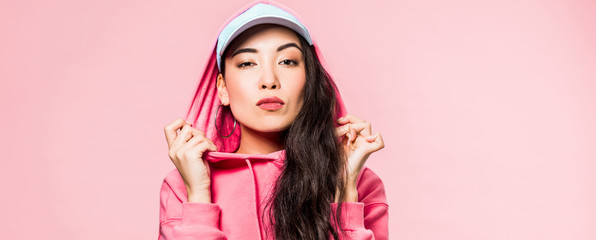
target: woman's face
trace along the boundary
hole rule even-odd
[[[230,46],[224,60],[225,68],[225,78],[220,73],[217,82],[219,96],[222,104],[229,105],[236,120],[245,126],[259,132],[278,132],[287,129],[292,123],[302,107],[306,80],[304,57],[298,36],[292,30],[276,25],[258,25],[243,32]],[[284,103],[267,103],[258,105],[259,100],[270,97],[277,97]]]

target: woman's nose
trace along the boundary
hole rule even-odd
[[[277,78],[277,75],[273,69],[267,68],[266,70],[265,68],[261,79],[261,89],[279,89],[280,87],[279,82]]]
[[[263,83],[261,86],[262,89],[275,89],[277,88],[277,84],[273,83]]]

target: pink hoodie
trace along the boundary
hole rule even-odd
[[[204,132],[207,137],[213,141],[218,148],[218,152],[205,152],[203,158],[210,164],[212,203],[188,202],[185,185],[177,169],[172,169],[164,179],[160,193],[160,219],[159,240],[206,239],[262,239],[266,238],[264,224],[268,223],[270,219],[260,219],[264,210],[264,202],[268,199],[275,180],[279,175],[285,159],[285,149],[267,154],[234,154],[240,143],[240,128],[237,127],[231,137],[224,139],[219,136],[213,123],[217,107],[220,103],[215,85],[218,70],[216,60],[217,35],[213,42],[213,49],[187,115],[194,127]],[[357,178],[358,202],[343,202],[342,223],[341,227],[346,230],[350,239],[374,239],[379,240],[388,238],[388,209],[383,182],[373,171],[365,166]],[[277,6],[291,13],[300,20],[299,16],[292,10],[274,1],[256,0],[239,10],[221,26],[219,32],[234,18],[255,4],[265,3]],[[232,132],[233,118],[220,114],[217,119],[221,132]],[[345,116],[347,112],[337,88],[334,83],[337,99],[337,116]],[[314,47],[322,65],[325,66],[325,62],[311,34]],[[337,204],[331,202],[331,210],[335,211]]]
[[[171,170],[163,182],[160,194],[160,240],[205,239],[264,239],[265,233],[260,218],[266,198],[272,187],[273,180],[280,174],[284,159],[285,149],[265,155],[210,152],[204,155],[211,167],[212,187],[212,203],[205,203],[187,202],[186,188],[177,169]],[[360,173],[357,186],[358,196],[358,202],[344,202],[342,226],[354,240],[374,239],[379,240],[388,239],[388,210],[383,183],[379,177],[366,166]],[[337,203],[331,203],[331,210],[336,211]],[[268,223],[268,218],[264,222]]]

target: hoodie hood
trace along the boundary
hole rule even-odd
[[[210,139],[219,148],[217,152],[207,151],[204,155],[204,159],[213,162],[238,159],[273,160],[279,159],[285,157],[285,149],[268,154],[239,154],[233,153],[239,148],[241,133],[239,122],[234,130],[234,119],[230,111],[224,111],[220,110],[217,114],[217,128],[223,133],[228,134],[233,131],[233,134],[227,138],[223,138],[218,134],[215,124],[216,111],[221,103],[219,99],[216,85],[216,81],[219,71],[217,64],[217,41],[219,35],[226,25],[236,17],[255,5],[259,3],[269,4],[280,8],[287,11],[296,17],[302,24],[306,26],[299,15],[291,9],[274,1],[268,0],[256,0],[246,5],[226,20],[224,24],[220,26],[218,32],[213,38],[211,42],[212,50],[210,56],[205,65],[205,68],[199,81],[197,89],[185,118],[194,127],[204,132],[206,137]],[[347,114],[344,104],[333,78],[331,76],[331,82],[337,96],[336,116],[341,117]],[[311,38],[315,51],[322,66],[326,69],[327,65],[317,44],[314,37],[311,32]],[[336,126],[339,126],[336,121]]]

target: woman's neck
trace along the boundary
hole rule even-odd
[[[281,132],[259,132],[244,126],[245,125],[240,124],[241,128],[241,134],[240,145],[238,149],[235,153],[248,154],[267,154],[284,149],[284,147],[281,143]]]

